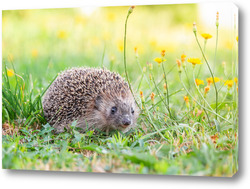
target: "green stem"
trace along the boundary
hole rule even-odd
[[[207,39],[204,39],[204,45],[203,50],[205,54],[206,45],[207,43]],[[200,66],[197,76],[198,79],[200,72],[200,71],[202,67]],[[202,60],[203,62],[203,57]]]
[[[191,85],[187,74],[186,68],[184,68],[184,71],[188,82],[189,88],[190,89],[191,89]]]
[[[213,79],[214,86],[216,95],[216,118],[217,120],[218,111],[217,113],[218,98],[218,93],[214,77],[214,75],[208,62],[203,51],[199,42],[197,36],[196,32],[194,32],[195,37],[198,45],[200,49],[204,59],[207,65],[211,75]]]
[[[136,99],[131,86],[128,75],[127,71],[126,56],[126,43],[127,27],[127,23],[129,16],[132,12],[131,13],[129,9],[125,22],[125,26],[124,37],[124,66],[126,78],[129,86],[129,88],[136,103],[139,109],[141,109],[141,106],[140,108],[139,104]]]
[[[165,82],[166,84],[167,98],[167,106],[168,104],[167,108],[168,106],[168,111],[171,119],[172,117],[169,104],[170,103],[169,96],[168,84],[167,77],[163,63],[165,62],[162,62],[162,67],[164,75]]]
[[[216,42],[215,53],[214,60],[213,71],[215,71],[215,67],[216,63],[217,54],[218,40],[218,26],[216,26]]]
[[[201,94],[197,85],[196,84],[195,79],[194,75],[195,77],[195,72],[193,69],[193,80],[196,87],[196,88],[202,97],[203,97],[204,101],[204,108],[203,109],[207,117],[208,121],[208,123],[211,123],[207,112],[205,108],[205,105],[206,101],[202,94]]]
[[[181,76],[179,73],[179,77],[182,84],[184,88],[190,97],[201,107],[212,113],[216,115],[227,122],[231,124],[233,123],[231,122],[215,112],[213,110],[211,107],[212,106],[209,106],[211,109],[212,110],[208,109],[198,102],[191,94],[187,89],[181,78]]]
[[[166,107],[169,113],[170,119],[171,117],[171,113],[169,107],[169,106],[164,100],[163,98],[162,100],[162,95],[155,82],[154,76],[151,70],[152,79],[154,86],[155,84],[155,89],[156,89],[159,96]]]

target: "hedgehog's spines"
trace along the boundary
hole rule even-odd
[[[127,99],[133,98],[129,89],[127,82],[118,74],[110,71],[105,68],[74,67],[61,72],[55,80],[51,85],[45,94],[43,100],[43,105],[45,117],[52,125],[56,123],[58,126],[64,124],[69,123],[73,120],[83,118],[86,120],[80,120],[83,122],[87,120],[93,123],[98,119],[93,115],[93,111],[95,103],[95,100],[98,95],[102,96],[104,100],[112,101],[117,98],[129,98]],[[103,123],[99,123],[101,126],[105,122],[103,119]],[[58,116],[53,116],[57,113],[58,111]],[[62,107],[62,110],[59,110],[59,107]],[[57,120],[60,116],[61,120]]]

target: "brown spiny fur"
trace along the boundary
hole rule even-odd
[[[105,131],[116,129],[126,132],[131,128],[135,126],[139,112],[129,88],[128,84],[124,81],[120,75],[109,71],[105,69],[85,68],[72,68],[61,73],[55,80],[48,89],[43,98],[43,105],[44,115],[46,119],[56,130],[56,132],[60,132],[64,131],[64,128],[68,129],[71,123],[76,120],[77,124],[76,126],[85,129],[99,129]],[[115,113],[111,112],[113,107],[118,108]],[[124,120],[128,120],[130,124],[124,125]]]

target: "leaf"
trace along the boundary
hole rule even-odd
[[[217,131],[220,132],[221,131],[220,124],[215,118],[214,120],[216,127]]]

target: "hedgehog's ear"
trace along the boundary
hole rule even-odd
[[[98,111],[102,102],[102,99],[100,95],[99,94],[96,98],[95,103],[95,107]]]

